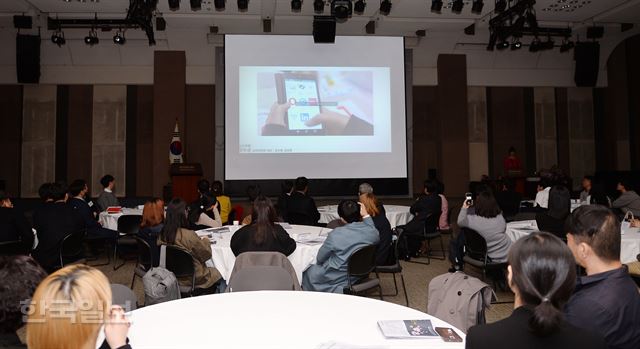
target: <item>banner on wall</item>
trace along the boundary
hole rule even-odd
[[[170,164],[177,163],[183,163],[183,151],[180,136],[179,130],[178,121],[176,120],[175,126],[170,146],[170,150],[169,155]]]

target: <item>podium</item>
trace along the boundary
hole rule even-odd
[[[197,184],[202,177],[202,166],[198,163],[176,163],[170,165],[170,172],[172,184],[172,196],[182,198],[185,202],[190,203],[198,199]]]

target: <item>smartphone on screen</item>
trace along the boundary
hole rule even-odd
[[[465,202],[468,204],[466,205],[472,206],[473,204],[473,197],[472,193],[468,192],[466,193],[465,194]]]
[[[321,124],[313,126],[306,126],[304,123],[321,112],[317,78],[317,74],[313,73],[304,73],[284,72],[275,74],[278,99],[278,103],[288,103],[290,104],[285,121],[292,135],[319,135],[325,133]]]

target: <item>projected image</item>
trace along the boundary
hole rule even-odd
[[[265,136],[374,136],[373,87],[373,71],[342,68],[341,69],[305,70],[282,70],[264,71],[256,73],[257,85],[257,112],[256,119],[258,135]]]

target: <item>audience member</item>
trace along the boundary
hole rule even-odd
[[[583,189],[580,194],[579,200],[583,203],[589,204],[590,202],[590,197],[594,178],[591,176],[584,176],[581,184]]]
[[[348,275],[347,270],[349,258],[357,250],[365,246],[379,244],[379,234],[375,227],[373,220],[363,205],[351,200],[344,200],[338,206],[338,215],[348,223],[344,226],[336,228],[330,233],[318,252],[316,264],[310,266],[303,274],[303,288],[307,291],[315,291],[339,293],[343,293],[343,288],[348,286]]]
[[[520,175],[522,171],[522,165],[520,160],[517,156],[516,150],[513,146],[509,148],[508,153],[503,162],[504,172],[505,176]]]
[[[114,192],[115,190],[115,178],[111,175],[107,174],[101,178],[100,182],[104,189],[97,198],[96,203],[100,212],[105,211],[109,207],[120,206],[119,202]]]
[[[34,211],[33,216],[33,226],[36,231],[38,240],[38,244],[31,254],[40,264],[46,271],[52,271],[59,263],[59,249],[65,236],[69,234],[81,234],[85,232],[85,222],[78,212],[66,203],[68,196],[67,188],[61,183],[51,183],[49,190],[50,199]]]
[[[620,223],[614,213],[598,204],[578,207],[569,217],[567,224],[567,235],[568,245],[577,263],[586,269],[586,276],[579,277],[574,293],[565,307],[567,322],[603,336],[609,349],[621,349],[640,348],[640,296],[638,289],[628,273],[627,267],[620,263],[621,238]]]
[[[287,216],[287,203],[289,198],[293,192],[294,184],[292,180],[286,180],[281,183],[281,193],[277,200],[276,207],[277,212],[279,217],[280,217],[284,220]]]
[[[15,332],[23,326],[23,303],[31,298],[38,285],[47,275],[45,271],[31,257],[25,256],[0,256],[0,287],[0,348],[27,348],[23,345]]]
[[[219,204],[213,194],[209,192],[202,194],[198,201],[197,201],[190,206],[188,212],[189,227],[196,230],[213,227],[213,228],[222,226],[222,222],[218,208]]]
[[[320,214],[317,209],[314,199],[308,195],[308,179],[305,177],[298,177],[295,181],[294,187],[295,191],[290,195],[287,201],[287,221],[292,224],[309,225],[316,225],[320,218]]]
[[[203,195],[211,192],[211,186],[209,181],[205,179],[200,179],[197,183],[197,187],[198,195],[199,199]]]
[[[212,189],[212,193],[216,196],[215,197],[218,203],[218,209],[220,214],[221,222],[223,225],[228,223],[229,217],[232,207],[230,197],[224,194],[223,185],[222,181],[213,181]]]
[[[438,228],[442,231],[446,231],[450,229],[449,214],[449,208],[448,201],[444,194],[444,190],[445,188],[443,183],[435,179],[436,185],[436,192],[439,196],[441,200],[441,213],[439,217],[439,221]]]
[[[465,201],[460,211],[457,222],[458,226],[471,229],[479,233],[486,240],[488,257],[494,262],[505,262],[511,245],[511,241],[505,232],[506,228],[506,223],[498,205],[491,190],[488,188],[477,193],[473,207],[473,213],[468,212],[470,207],[469,202]]]
[[[606,345],[601,337],[590,332],[570,325],[563,318],[561,309],[569,298],[574,287],[576,274],[575,265],[570,251],[562,241],[547,233],[535,233],[519,239],[512,247],[509,253],[508,284],[515,295],[514,310],[510,317],[491,324],[474,326],[468,331],[466,349],[535,348],[555,349],[578,348],[606,349]]]
[[[116,240],[119,234],[118,232],[113,230],[102,227],[96,220],[93,214],[91,206],[94,204],[86,202],[86,195],[89,191],[86,181],[79,179],[73,181],[69,187],[69,192],[72,197],[68,199],[68,204],[81,216],[85,224],[85,228],[88,236],[94,238],[100,238]]]
[[[231,242],[231,248],[235,256],[245,252],[260,251],[268,251],[279,252],[287,256],[294,252],[296,248],[296,242],[289,235],[282,226],[276,223],[278,219],[276,211],[270,199],[261,195],[254,202],[251,216],[252,220],[250,224],[243,227],[234,233]]]
[[[0,242],[21,241],[24,251],[30,251],[33,245],[34,240],[34,236],[29,223],[26,219],[23,213],[14,208],[13,204],[10,198],[5,192],[0,190]]]
[[[368,193],[362,193],[359,197],[359,202],[362,204],[373,219],[374,225],[379,234],[379,243],[376,252],[376,265],[385,265],[390,264],[388,260],[391,249],[393,233],[391,227],[390,222],[388,221],[384,207],[378,200],[374,194],[372,192]]]
[[[147,242],[154,252],[152,255],[153,259],[153,264],[154,266],[158,265],[159,259],[158,237],[164,225],[164,200],[157,198],[152,198],[145,203],[143,207],[142,218],[140,228],[138,232],[138,236]]]
[[[497,182],[496,184],[497,190],[495,196],[498,205],[502,212],[504,217],[507,219],[515,217],[520,211],[520,204],[522,199],[522,195],[515,191],[513,180],[508,179],[506,180]]]
[[[110,285],[106,276],[97,269],[84,265],[78,264],[68,266],[48,276],[37,288],[31,302],[31,311],[28,318],[27,329],[27,344],[30,349],[65,348],[80,348],[87,349],[96,347],[96,342],[103,327],[105,341],[100,348],[132,349],[127,343],[127,334],[131,324],[126,317],[123,309],[116,305],[112,305],[112,295]]]
[[[176,246],[190,252],[194,259],[193,261],[195,270],[195,281],[197,292],[202,294],[213,293],[216,287],[216,283],[221,280],[221,276],[217,269],[213,267],[207,267],[205,262],[211,258],[212,254],[210,242],[206,236],[201,238],[193,231],[188,229],[187,209],[186,204],[181,198],[173,198],[167,207],[164,226],[160,233],[158,243],[161,244]],[[180,285],[191,286],[191,278],[179,279]]]
[[[544,209],[548,209],[549,192],[551,188],[547,179],[542,178],[537,187],[537,192],[534,206]]]
[[[631,187],[627,181],[621,180],[617,183],[617,189],[621,194],[612,204],[612,208],[620,209],[624,214],[631,212],[635,216],[640,216],[640,197],[635,191],[631,190]]]
[[[536,214],[536,219],[538,230],[552,233],[561,239],[566,240],[565,222],[570,213],[571,205],[570,192],[563,186],[556,185],[551,188],[549,195],[548,210],[541,211]]]
[[[43,183],[39,188],[38,192],[39,196],[43,202],[52,201],[50,193],[51,187],[53,183],[46,182],[48,183]]]
[[[423,238],[425,229],[432,230],[426,233],[433,233],[437,229],[437,225],[431,226],[426,226],[427,218],[434,216],[438,216],[438,223],[441,212],[441,197],[436,193],[437,187],[435,182],[427,179],[424,183],[424,192],[411,207],[410,212],[415,216],[406,225],[397,227],[403,231],[407,240],[408,250],[407,252],[409,256],[418,256],[422,253],[426,252],[426,244]]]

